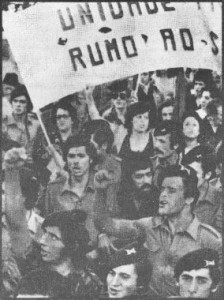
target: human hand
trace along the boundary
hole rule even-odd
[[[22,167],[27,159],[28,159],[25,148],[21,148],[23,147],[19,148],[13,148],[7,151],[4,156],[4,160],[3,163],[5,168],[8,169],[18,168]]]
[[[104,189],[108,187],[111,183],[113,179],[113,175],[111,174],[106,170],[102,170],[98,171],[95,175],[94,180],[94,184],[95,188],[100,189]]]
[[[113,244],[110,239],[105,233],[102,233],[98,235],[98,248],[102,250],[104,252],[105,252],[109,255],[113,254],[110,252],[112,251],[116,251],[117,249]]]
[[[86,85],[85,89],[83,91],[84,97],[85,95],[86,102],[87,104],[92,103],[93,100],[94,102],[93,96],[94,86],[88,85]]]

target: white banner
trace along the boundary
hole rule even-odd
[[[205,3],[169,2],[141,2],[65,3],[38,3],[34,6],[16,13],[4,12],[3,17],[3,27],[23,79],[30,93],[35,109],[38,109],[69,94],[79,91],[84,88],[86,84],[100,84],[146,71],[178,67],[207,68],[221,71],[221,30],[222,26],[221,3]]]

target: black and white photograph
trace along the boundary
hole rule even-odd
[[[1,264],[3,285],[0,294],[0,299],[87,299],[92,300],[116,298],[121,299],[147,300],[197,298],[220,300],[224,298],[223,289],[222,247],[223,199],[222,192],[223,172],[222,165],[224,152],[223,145],[222,109],[223,105],[222,76],[222,1],[213,2],[161,1],[92,2],[60,1],[2,1],[2,132],[1,137],[2,165],[1,174],[2,190],[1,223],[2,255]]]

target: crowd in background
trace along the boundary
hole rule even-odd
[[[220,283],[222,216],[222,160],[223,156],[222,95],[221,75],[214,71],[202,69],[184,69],[180,68],[147,72],[96,87],[87,85],[84,90],[65,97],[43,108],[41,116],[48,135],[48,141],[38,118],[33,111],[33,104],[25,85],[19,83],[17,73],[7,73],[3,79],[2,114],[2,191],[3,199],[2,220],[3,254],[2,265],[4,293],[6,297],[29,294],[63,298],[96,297],[122,298],[127,296],[162,297],[209,297],[213,294],[219,299],[222,287]],[[207,269],[210,274],[204,275],[207,290],[200,284],[187,288],[191,276],[183,272],[193,270]],[[198,259],[198,266],[191,262]]]

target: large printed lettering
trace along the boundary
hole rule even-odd
[[[175,37],[172,29],[168,28],[166,29],[161,29],[160,32],[163,39],[165,52],[166,51],[171,50],[175,51],[177,50]],[[182,45],[184,50],[188,51],[192,51],[194,50],[194,46],[193,39],[192,35],[189,29],[185,28],[181,29],[179,29],[179,32]]]
[[[106,40],[104,41],[104,45],[101,45],[97,42],[96,41],[95,46],[87,45],[87,49],[89,58],[90,58],[91,66],[95,67],[104,63],[105,59],[107,59],[111,62],[115,61],[114,60],[112,56],[112,51],[115,52],[117,60],[121,60],[121,54],[118,47],[117,40],[115,39],[110,40],[112,41]],[[81,68],[87,68],[87,63],[84,59],[83,52],[80,47],[75,47],[77,48],[70,49],[69,52],[74,71],[78,71]],[[122,37],[121,41],[122,43],[124,53],[126,58],[130,58],[134,57],[138,55],[138,53],[135,41],[133,36],[125,36],[127,37]],[[104,49],[107,51],[104,51],[107,55],[107,57],[103,56],[103,51]]]

